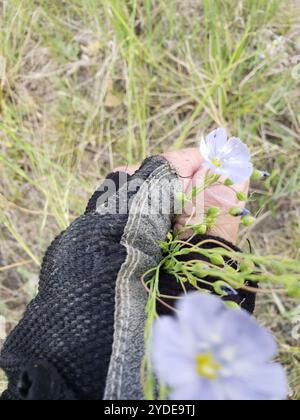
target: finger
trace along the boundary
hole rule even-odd
[[[210,234],[222,237],[236,244],[240,222],[240,218],[235,218],[229,215],[230,208],[237,206],[243,208],[246,204],[238,200],[237,192],[241,192],[248,194],[250,181],[248,180],[241,184],[230,187],[225,186],[224,183],[225,179],[220,179],[218,183],[204,190],[204,182],[207,171],[205,168],[200,168],[194,175],[192,180],[189,184],[186,192],[188,196],[191,196],[192,189],[198,188],[199,192],[196,197],[194,197],[192,201],[185,204],[183,214],[178,216],[176,223],[176,228],[187,226],[191,226],[203,223],[204,215],[210,207],[219,207],[222,214],[217,218],[215,227],[210,232]]]
[[[170,151],[163,154],[164,157],[170,162],[177,172],[178,175],[182,181],[184,190],[185,191],[190,182],[194,175],[200,168],[203,163],[203,158],[198,148],[187,148],[189,149],[184,149],[177,151]]]
[[[190,177],[195,174],[195,173],[201,166],[203,162],[203,158],[198,148],[189,148],[176,151],[169,151],[163,154],[163,155],[176,169],[181,177]]]
[[[250,182],[249,180],[241,184],[235,185],[230,188],[223,185],[214,186],[206,190],[205,195],[205,209],[214,206],[221,208],[221,215],[217,218],[216,223],[212,230],[209,232],[214,236],[221,237],[234,244],[238,243],[237,242],[240,223],[240,217],[234,217],[229,214],[230,208],[235,207],[245,208],[246,202],[241,202],[237,196],[237,192],[242,192],[248,195]]]

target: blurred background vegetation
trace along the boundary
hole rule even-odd
[[[218,126],[225,126],[234,135],[238,135],[250,146],[257,166],[272,173],[265,191],[262,187],[251,192],[255,210],[259,207],[258,221],[250,233],[241,232],[240,243],[246,249],[249,238],[255,252],[284,255],[300,259],[300,38],[300,0],[53,0],[49,1],[25,0],[0,0],[0,243],[0,316],[6,319],[6,334],[14,327],[36,290],[39,268],[44,252],[54,237],[82,212],[89,197],[106,173],[121,164],[138,162],[150,154],[195,145],[201,135]],[[300,347],[291,332],[300,314],[300,306],[292,312],[289,300],[270,288],[270,293],[260,298],[257,314],[263,324],[271,328],[280,343],[280,358],[290,373],[291,398],[300,399]],[[6,381],[0,372],[0,390]]]

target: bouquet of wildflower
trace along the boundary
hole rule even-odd
[[[144,274],[143,282],[149,294],[145,335],[146,351],[143,380],[146,399],[156,398],[158,389],[160,399],[229,400],[235,399],[250,400],[281,400],[287,398],[288,388],[285,369],[274,361],[277,351],[275,340],[269,332],[258,324],[252,316],[235,303],[233,297],[242,290],[255,293],[270,293],[271,287],[295,299],[300,298],[300,262],[275,256],[259,256],[234,250],[218,240],[209,240],[214,244],[208,248],[204,239],[197,243],[192,238],[210,233],[219,218],[224,217],[224,208],[212,207],[206,208],[200,223],[192,224],[193,214],[183,225],[178,223],[165,242],[160,243],[164,257],[158,266]],[[235,185],[248,180],[261,181],[270,175],[266,172],[254,169],[248,147],[238,138],[228,139],[226,129],[218,129],[202,140],[200,147],[205,171],[202,184],[194,186],[189,194],[181,193],[177,198],[186,206],[193,207],[195,199],[206,193],[210,193],[215,186],[220,185],[232,190],[241,204],[226,209],[226,216],[240,218],[242,224],[247,227],[253,225],[257,219],[242,205],[248,198],[246,194],[235,189]],[[160,271],[170,274],[182,288],[182,294],[176,297],[176,306],[169,306],[166,299],[175,298],[161,294]],[[157,317],[157,302],[169,308],[173,316]],[[203,261],[195,260],[183,261],[179,258],[190,253],[201,255]],[[186,284],[193,286],[194,292],[186,293]],[[216,279],[212,284],[210,278]]]

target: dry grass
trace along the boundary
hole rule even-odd
[[[255,194],[261,211],[257,228],[251,232],[252,243],[257,252],[285,254],[298,259],[300,255],[299,214],[300,192],[300,97],[300,25],[296,18],[299,14],[293,1],[267,0],[173,0],[79,0],[63,1],[5,0],[0,2],[2,8],[0,42],[0,266],[0,313],[7,319],[7,332],[17,323],[27,303],[34,295],[38,279],[39,264],[50,241],[82,211],[88,198],[104,175],[117,165],[139,161],[149,154],[195,144],[198,135],[217,125],[227,126],[231,132],[242,137],[251,147],[257,166],[273,172],[267,188]],[[262,301],[258,312],[262,321],[273,329],[281,345],[281,358],[291,373],[291,383],[295,399],[300,399],[300,366],[299,345],[291,337],[292,322],[300,311],[289,312],[290,302],[271,291]],[[240,238],[245,245],[244,232]]]

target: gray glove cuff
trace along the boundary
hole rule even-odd
[[[128,220],[120,243],[127,249],[127,257],[118,274],[116,285],[115,328],[112,354],[110,362],[106,385],[104,399],[117,400],[121,399],[128,400],[135,400],[143,398],[140,373],[144,352],[144,329],[146,317],[145,311],[147,300],[147,294],[141,282],[142,275],[148,270],[156,265],[161,260],[161,251],[158,242],[165,239],[170,229],[175,207],[175,195],[180,189],[180,183],[176,174],[167,161],[160,157],[154,157],[144,162],[143,166],[131,180],[119,190],[118,195],[126,194],[125,188],[135,187],[139,177],[147,179],[141,183],[139,191],[133,197],[130,203]],[[102,212],[108,211],[101,207],[97,211]]]

